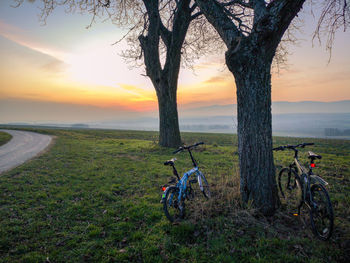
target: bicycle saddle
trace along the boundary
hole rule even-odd
[[[166,160],[168,161],[164,162],[164,165],[174,165],[174,162],[178,159],[174,158],[170,159],[172,160]]]
[[[315,158],[320,159],[323,157],[320,155],[318,155],[310,151],[308,151],[308,158],[311,159],[317,159]]]

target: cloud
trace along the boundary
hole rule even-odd
[[[224,62],[220,60],[221,61],[217,61],[219,59],[216,59],[216,61],[212,61],[205,62],[199,63],[195,65],[194,64],[194,69],[197,70],[209,69],[213,69],[224,68],[225,66]]]
[[[62,61],[58,60],[54,60],[50,62],[49,62],[41,67],[44,71],[51,73],[60,73],[64,71],[67,65]]]
[[[20,34],[25,32],[24,30],[18,27],[8,24],[4,22],[0,18],[0,33],[2,34],[9,33],[11,32],[16,34]]]
[[[8,57],[8,61],[14,62],[15,61],[20,61],[19,65],[26,63],[28,68],[33,69],[35,68],[46,74],[49,73],[50,75],[62,73],[68,69],[68,65],[64,60],[67,55],[65,53],[44,45],[38,42],[31,37],[26,36],[26,32],[22,29],[12,25],[7,24],[0,20],[0,36],[9,42],[8,43],[7,47],[10,51],[6,53],[6,48],[2,51],[7,54],[3,54]],[[4,61],[3,63],[2,61],[3,65],[7,65]]]
[[[28,48],[41,53],[52,57],[61,61],[64,61],[68,54],[64,52],[48,46],[46,46],[41,43],[40,43],[31,37],[26,35],[26,31],[20,28],[6,23],[0,20],[0,35],[11,41]]]
[[[153,94],[150,91],[146,90],[143,89],[133,85],[125,84],[119,84],[119,88],[123,89],[123,91],[127,91],[126,92],[135,96],[136,97],[130,99],[133,101],[156,101],[156,99]]]
[[[225,77],[221,76],[213,76],[215,77],[211,77],[211,78],[206,80],[206,81],[203,82],[205,83],[211,84],[214,83],[218,83],[225,82],[228,80]]]

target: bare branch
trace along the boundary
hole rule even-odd
[[[137,24],[135,25],[129,29],[127,33],[125,34],[118,40],[111,45],[114,45],[119,44],[121,42],[133,31],[135,30],[135,28],[139,25]]]
[[[214,26],[225,43],[228,48],[230,48],[235,39],[239,37],[243,37],[243,34],[239,30],[235,24],[226,15],[224,7],[215,1],[196,0],[197,4],[204,13],[209,14],[206,17],[210,23]]]
[[[169,47],[171,40],[171,31],[167,29],[164,25],[160,19],[160,33],[162,40],[167,47]]]
[[[196,13],[191,16],[191,20],[193,20],[202,15],[204,14],[202,12],[198,12]]]
[[[198,6],[196,2],[194,2],[192,6],[190,8],[191,14],[194,10],[195,12],[195,10]]]
[[[324,0],[321,5],[322,10],[317,26],[313,35],[313,41],[316,37],[321,44],[321,40],[322,36],[326,36],[326,48],[330,53],[329,59],[331,58],[332,48],[334,41],[336,32],[341,29],[345,32],[350,24],[350,17],[349,0]]]
[[[232,0],[227,2],[221,3],[220,4],[225,7],[226,6],[230,6],[239,5],[243,7],[252,8],[253,8],[253,6],[250,2],[246,1],[238,0]]]

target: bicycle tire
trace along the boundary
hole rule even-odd
[[[203,194],[205,198],[209,199],[211,197],[211,193],[209,187],[209,185],[205,177],[201,172],[198,176],[198,181],[200,189]]]
[[[303,196],[302,187],[300,180],[297,174],[295,174],[295,171],[291,170],[292,169],[286,167],[281,170],[278,176],[278,184],[280,192],[281,198],[281,203],[286,206],[288,210],[291,209],[295,209],[299,206],[302,201]]]
[[[310,216],[311,226],[314,234],[321,240],[328,240],[331,236],[333,231],[334,219],[333,210],[331,202],[327,191],[323,185],[319,184],[314,184],[311,188],[311,194],[313,202],[317,203],[317,209],[313,208],[311,203]]]
[[[166,216],[170,222],[176,222],[181,220],[184,216],[185,209],[185,205],[184,200],[179,201],[179,195],[180,191],[178,187],[174,186],[170,186],[166,191],[165,196],[163,203],[163,209]]]

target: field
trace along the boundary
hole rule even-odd
[[[0,146],[8,142],[12,137],[10,134],[3,132],[0,131]]]
[[[90,130],[31,129],[38,132],[56,136],[55,143],[44,155],[0,176],[0,262],[349,262],[350,248],[350,168],[350,141],[337,140],[309,139],[274,137],[275,146],[303,142],[315,142],[315,146],[309,149],[323,156],[316,170],[330,184],[328,188],[335,210],[335,228],[333,236],[329,242],[318,241],[312,234],[307,222],[307,214],[295,219],[282,207],[273,217],[267,218],[261,215],[249,205],[243,207],[240,202],[239,192],[237,136],[217,134],[183,133],[183,140],[188,144],[199,141],[207,143],[194,152],[202,171],[206,174],[213,192],[213,198],[207,202],[198,194],[195,202],[188,203],[186,219],[182,222],[173,226],[165,218],[160,201],[162,192],[161,187],[171,176],[171,170],[163,165],[164,161],[173,157],[171,149],[160,148],[157,144],[157,132]],[[292,161],[292,152],[274,153],[277,170]],[[182,173],[191,166],[187,153],[181,153],[176,156],[178,170]],[[306,148],[299,156],[306,162]]]

